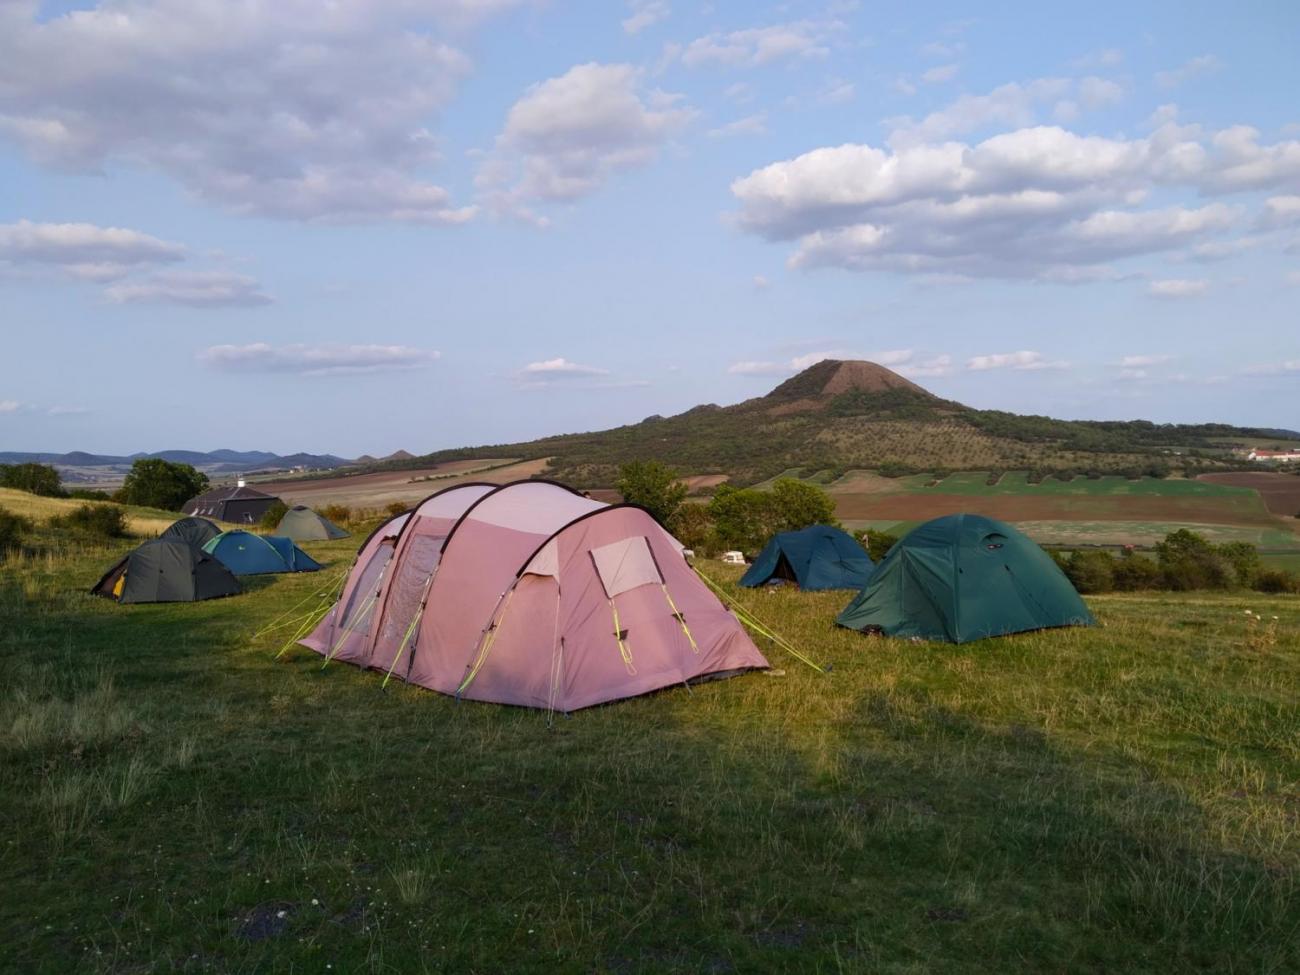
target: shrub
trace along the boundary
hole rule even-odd
[[[1065,565],[1065,573],[1078,592],[1087,594],[1111,592],[1114,588],[1114,577],[1115,559],[1109,552],[1102,550],[1075,550]]]
[[[1249,588],[1253,586],[1255,578],[1261,569],[1261,565],[1258,549],[1252,544],[1245,542],[1232,542],[1219,545],[1217,551],[1232,568],[1236,585]]]
[[[260,520],[260,527],[267,531],[274,531],[289,509],[286,503],[277,498],[262,516]]]
[[[1112,571],[1113,588],[1117,591],[1131,591],[1148,590],[1161,588],[1163,578],[1160,567],[1155,561],[1143,555],[1128,553],[1115,562]]]
[[[31,527],[27,520],[0,507],[0,555],[21,549],[24,535]]]
[[[352,509],[347,506],[339,504],[330,504],[323,507],[319,512],[322,517],[331,522],[337,525],[352,524],[354,517]]]
[[[1233,572],[1228,562],[1211,543],[1202,536],[1186,529],[1181,529],[1168,535],[1155,548],[1166,588],[1180,591],[1229,588],[1233,581]]]
[[[37,463],[22,463],[0,467],[0,486],[23,491],[42,496],[59,497],[62,493],[59,474],[53,466]]]
[[[107,492],[102,490],[79,488],[66,491],[65,496],[71,499],[94,501],[108,501],[112,500],[111,495]]]
[[[404,513],[410,509],[409,505],[401,501],[394,501],[385,506],[384,511],[388,518],[392,518]]]
[[[1261,592],[1274,594],[1289,593],[1300,593],[1300,578],[1281,569],[1275,568],[1262,568],[1255,575],[1253,579],[1253,588]]]
[[[869,529],[859,534],[858,538],[864,545],[872,561],[877,563],[884,559],[890,550],[899,540],[898,536],[882,531],[875,531]]]
[[[64,529],[83,535],[99,538],[121,538],[128,534],[125,513],[123,509],[114,505],[92,504],[82,504],[65,515],[52,517],[49,522],[52,527]]]
[[[626,502],[637,504],[646,509],[661,525],[667,525],[684,501],[688,492],[687,486],[679,480],[679,472],[657,461],[635,461],[621,466],[616,487]]]
[[[779,520],[778,530],[785,531],[799,530],[817,524],[827,524],[835,526],[839,524],[835,517],[835,505],[833,499],[821,488],[813,484],[784,477],[776,482],[772,490],[772,502]]]
[[[190,465],[173,463],[157,458],[135,460],[117,496],[124,503],[177,511],[190,499],[206,491],[209,486],[209,478]]]
[[[686,503],[680,506],[672,518],[668,527],[671,532],[684,546],[702,556],[709,557],[717,553],[722,548],[706,504]]]

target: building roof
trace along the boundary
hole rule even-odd
[[[269,495],[246,486],[234,485],[228,485],[213,489],[191,499],[187,504],[200,503],[209,503],[236,500],[275,500],[275,496]]]

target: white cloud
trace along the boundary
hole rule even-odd
[[[757,67],[783,60],[821,59],[829,55],[828,39],[843,26],[835,21],[802,21],[726,33],[714,33],[691,41],[680,53],[681,62],[690,67],[717,65],[736,67]]]
[[[1279,228],[1300,225],[1300,195],[1280,195],[1271,197],[1265,200],[1264,211],[1261,215],[1259,223],[1266,228]]]
[[[825,104],[842,104],[851,101],[856,95],[856,87],[854,83],[837,79],[828,82],[818,93],[816,97],[819,102]]]
[[[760,290],[765,290],[771,286],[771,281],[766,277],[762,275],[755,275],[752,280],[752,283],[755,289]]]
[[[931,84],[945,83],[952,80],[958,73],[960,65],[953,63],[937,66],[926,70],[919,76],[924,83]]]
[[[248,307],[269,304],[273,299],[262,291],[258,281],[250,276],[222,271],[176,271],[163,271],[138,280],[118,282],[106,288],[104,294],[110,302],[122,304],[133,303],[160,303],[186,305],[194,307]]]
[[[761,135],[767,133],[766,120],[766,113],[760,112],[736,120],[713,129],[709,130],[708,135],[714,138],[723,138],[741,135]]]
[[[0,414],[7,414],[16,413],[23,409],[23,404],[15,400],[8,399],[4,400],[0,400]]]
[[[1070,66],[1076,69],[1084,69],[1100,67],[1114,67],[1122,63],[1124,59],[1123,50],[1116,48],[1108,48],[1089,53],[1073,60]]]
[[[668,3],[663,0],[630,0],[628,5],[631,11],[629,16],[621,22],[625,32],[629,34],[635,34],[667,18],[671,11]]]
[[[0,263],[42,266],[88,280],[107,280],[125,275],[133,269],[182,261],[186,255],[186,247],[134,230],[116,227],[103,227],[87,223],[36,223],[25,219],[14,223],[0,225]]]
[[[731,364],[726,370],[728,374],[744,376],[780,377],[791,375],[793,371],[790,364],[768,361],[745,360]]]
[[[950,60],[965,50],[964,42],[936,42],[925,43],[919,49],[921,54],[926,57],[942,60]]]
[[[1300,286],[1300,270],[1294,270],[1286,273],[1285,278],[1286,283],[1293,286]]]
[[[1177,87],[1184,83],[1197,77],[1216,72],[1223,67],[1222,61],[1212,54],[1207,54],[1194,57],[1175,69],[1158,72],[1155,76],[1155,80],[1158,86],[1168,89]]]
[[[1148,286],[1147,292],[1151,297],[1166,298],[1186,298],[1199,296],[1205,294],[1209,286],[1209,282],[1203,279],[1160,279],[1151,281]]]
[[[995,126],[1029,126],[1035,121],[1037,106],[1062,98],[1074,90],[1074,85],[1066,78],[1044,78],[1025,83],[1008,83],[982,95],[963,94],[951,104],[928,115],[918,122],[907,116],[886,120],[892,131],[888,140],[890,145],[903,146],[924,143]]]
[[[1242,370],[1243,374],[1254,375],[1281,375],[1300,374],[1300,359],[1295,359],[1249,366]]]
[[[610,370],[578,364],[561,357],[551,359],[527,364],[520,371],[520,375],[529,378],[581,378],[608,375]]]
[[[915,354],[912,349],[896,350],[886,350],[867,354],[841,349],[832,349],[801,354],[783,362],[763,360],[746,360],[737,362],[728,367],[727,373],[732,375],[774,377],[785,377],[801,371],[826,359],[849,360],[867,360],[890,368],[911,362]]]
[[[439,352],[395,345],[315,345],[295,344],[276,347],[264,342],[245,345],[214,345],[200,353],[199,358],[209,366],[226,371],[243,372],[293,373],[309,376],[347,375],[417,368],[425,366],[439,358]]]
[[[86,415],[92,412],[89,408],[77,406],[56,405],[50,407],[47,411],[48,415],[53,416],[75,416]]]
[[[1141,354],[1125,356],[1120,359],[1118,365],[1123,368],[1138,368],[1164,364],[1172,360],[1173,356],[1166,354]]]
[[[535,219],[526,206],[529,201],[572,201],[595,192],[617,173],[650,163],[663,145],[690,122],[697,113],[679,103],[679,97],[659,91],[642,91],[640,71],[630,65],[589,63],[573,67],[564,74],[532,86],[510,110],[494,151],[480,168],[475,182],[499,211]]]
[[[1084,136],[1054,125],[1020,128],[976,143],[903,141],[889,149],[860,144],[825,147],[763,167],[733,182],[731,189],[741,208],[735,219],[741,228],[768,239],[796,241],[789,263],[798,267],[836,266],[851,269],[1064,281],[1115,280],[1124,275],[1107,263],[1131,256],[1188,249],[1192,257],[1215,258],[1214,238],[1240,222],[1242,208],[1222,202],[1138,209],[1154,191],[1184,189],[1209,197],[1245,190],[1300,186],[1300,140],[1261,146],[1256,130],[1242,126],[1208,132],[1167,119],[1143,138]],[[1278,201],[1272,209],[1282,214],[1290,204]]]
[[[967,364],[967,369],[973,371],[983,371],[1007,368],[1016,370],[1068,369],[1069,363],[1059,360],[1053,361],[1045,359],[1042,354],[1036,351],[1023,350],[1018,352],[986,354],[972,357]]]
[[[471,67],[468,57],[441,39],[448,25],[461,27],[513,5],[516,0],[340,0],[323,6],[313,0],[278,0],[274,3],[230,3],[225,0],[107,0],[97,6],[42,19],[43,5],[32,2],[7,3],[0,12],[0,130],[41,164],[90,172],[118,162],[166,172],[202,200],[242,213],[294,220],[464,222],[474,210],[453,205],[447,192],[425,176],[439,156],[429,122],[448,102]]]
[[[891,84],[891,89],[897,93],[908,96],[916,94],[917,89],[914,83],[906,76],[899,75]]]
[[[949,375],[955,370],[952,357],[948,355],[939,355],[910,364],[897,366],[896,371],[910,379],[938,377]]]

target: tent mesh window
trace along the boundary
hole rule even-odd
[[[640,586],[649,584],[660,585],[663,581],[656,563],[644,536],[636,536],[590,550],[592,559],[607,596],[612,599],[618,595]]]

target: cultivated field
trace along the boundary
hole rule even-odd
[[[544,713],[466,703],[394,684],[297,649],[275,661],[283,632],[253,637],[261,627],[331,588],[356,539],[307,546],[331,567],[316,576],[261,577],[242,596],[200,604],[121,607],[82,594],[117,551],[91,548],[0,567],[0,884],[0,970],[28,972],[667,972],[1280,972],[1300,969],[1300,597],[1143,595],[1089,599],[1102,628],[1054,631],[957,647],[874,640],[830,626],[849,594],[731,591],[752,611],[832,671],[822,675],[760,643],[777,669],[577,713],[548,727]],[[708,563],[710,576],[732,581],[739,570]]]
[[[393,471],[322,478],[273,480],[255,483],[258,490],[282,497],[289,505],[300,504],[318,508],[328,504],[342,504],[350,507],[379,508],[395,501],[413,505],[433,492],[467,481],[482,481],[500,483],[537,476],[545,470],[547,460],[514,461],[504,458],[449,462],[422,469]]]
[[[1270,511],[1283,517],[1293,517],[1300,514],[1300,476],[1265,472],[1240,472],[1234,473],[1200,475],[1198,480],[1205,483],[1234,486],[1257,491]]]

